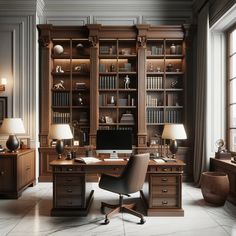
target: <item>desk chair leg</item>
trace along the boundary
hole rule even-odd
[[[140,224],[144,224],[145,222],[144,216],[140,213],[135,211],[132,209],[122,206],[122,207],[121,211],[124,212],[131,214],[140,218]]]

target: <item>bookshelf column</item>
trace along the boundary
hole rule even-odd
[[[98,61],[99,54],[98,49],[99,41],[98,36],[99,30],[101,26],[99,25],[93,24],[95,25],[89,25],[87,26],[89,30],[90,33],[89,40],[91,44],[90,53],[90,139],[89,144],[92,145],[96,146],[96,135],[98,127],[98,117],[99,111],[98,94],[99,88],[98,84],[99,72],[98,70],[99,66],[99,59]]]
[[[39,118],[40,124],[40,131],[39,136],[40,146],[43,147],[47,147],[48,145],[48,136],[50,121],[50,109],[49,105],[50,97],[49,98],[50,92],[50,88],[51,90],[49,79],[51,75],[50,74],[51,69],[50,68],[51,63],[50,62],[51,58],[50,51],[50,43],[51,39],[50,37],[51,25],[44,25],[39,28],[38,27],[39,33],[39,54],[40,58],[39,62],[40,68],[39,67],[40,76],[39,74],[40,80],[40,88],[39,92],[40,100],[40,117],[44,117],[40,119]]]
[[[147,137],[146,118],[145,116],[146,112],[146,94],[145,90],[146,86],[146,58],[146,36],[138,36],[138,131],[137,135],[138,139],[138,147],[142,147],[146,146],[147,142]]]

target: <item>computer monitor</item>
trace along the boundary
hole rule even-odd
[[[117,154],[122,153],[123,153],[127,154],[132,153],[132,134],[131,130],[97,130],[96,147],[96,153],[98,154],[105,153],[110,154],[110,158],[118,158]]]

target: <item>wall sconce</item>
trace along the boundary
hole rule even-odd
[[[7,79],[5,78],[1,78],[0,85],[0,92],[1,92],[5,91],[5,87],[7,84]]]

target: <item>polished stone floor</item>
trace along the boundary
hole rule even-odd
[[[0,236],[6,235],[11,236],[19,235],[22,236],[43,236],[50,235],[63,236],[68,235],[72,236],[76,235],[91,236],[120,236],[124,235],[131,236],[160,236],[164,235],[173,236],[227,236],[229,235],[236,236],[236,207],[227,202],[223,207],[215,207],[205,203],[202,197],[200,189],[194,187],[189,184],[183,183],[183,206],[185,213],[185,217],[146,217],[146,223],[143,225],[136,224],[139,222],[138,218],[124,213],[112,218],[110,224],[106,225],[102,225],[104,217],[100,212],[100,201],[107,201],[116,200],[117,196],[106,191],[99,189],[96,183],[92,183],[95,190],[94,201],[88,217],[50,217],[50,211],[52,204],[52,183],[40,183],[32,188],[26,189],[18,200],[0,200]],[[143,211],[142,205],[137,193],[131,196],[138,204],[138,210]]]

